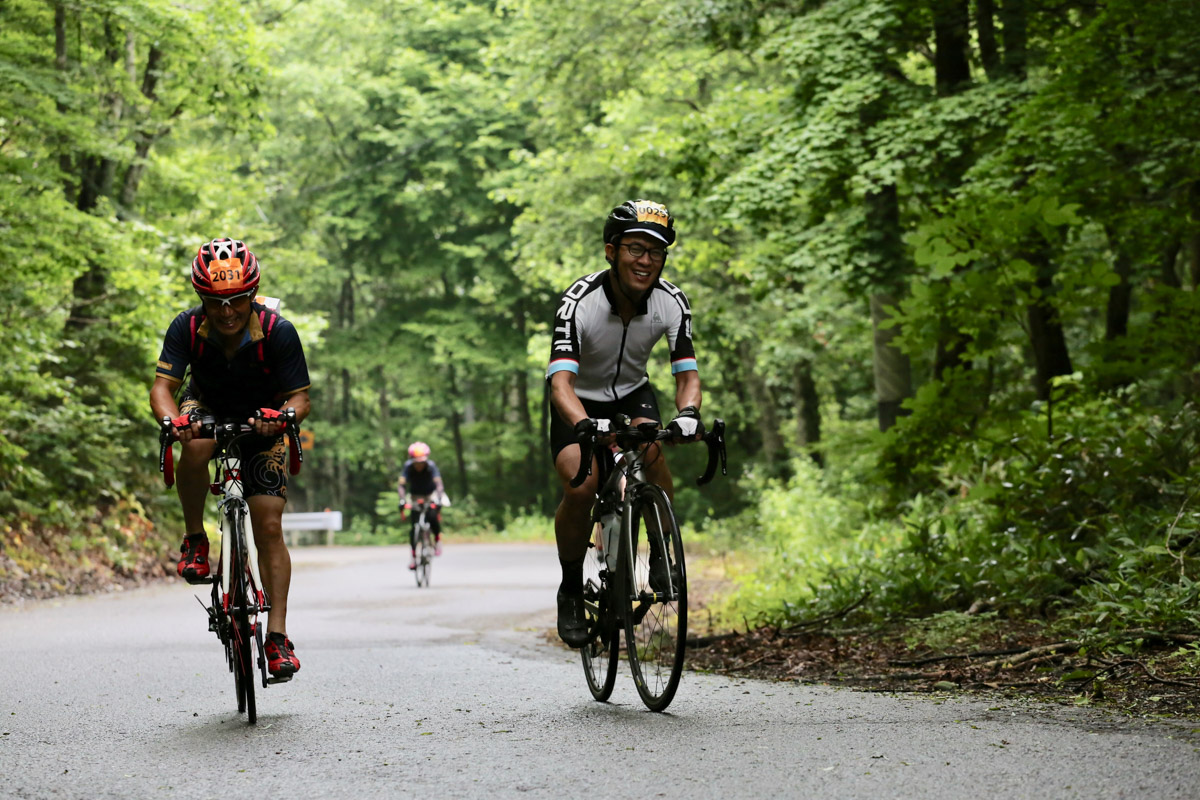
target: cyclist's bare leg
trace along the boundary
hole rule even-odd
[[[204,511],[206,500],[210,492],[210,476],[209,465],[216,443],[213,439],[201,440],[194,439],[183,444],[180,458],[176,468],[177,493],[182,507],[185,525],[185,534],[204,532]]]
[[[580,461],[580,447],[576,444],[571,444],[561,450],[556,458],[555,467],[563,487],[563,497],[555,514],[555,536],[560,560],[564,562],[582,561],[586,553],[591,532],[591,511],[597,489],[597,467],[594,461],[592,473],[579,488],[571,488],[570,481],[575,477]]]
[[[266,495],[256,495],[246,498],[250,511],[255,540],[259,555],[259,564],[265,591],[269,598],[271,609],[268,615],[267,632],[286,634],[286,616],[291,573],[291,559],[283,536],[281,515],[285,506],[285,498]]]

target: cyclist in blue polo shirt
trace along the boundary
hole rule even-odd
[[[192,263],[191,280],[202,304],[179,314],[167,329],[149,399],[156,419],[170,418],[176,439],[183,444],[175,475],[186,528],[177,571],[189,583],[206,582],[210,573],[208,540],[202,520],[210,482],[208,465],[216,445],[213,439],[196,439],[199,415],[244,419],[255,427],[257,435],[246,439],[242,448],[243,480],[265,590],[270,600],[265,650],[271,675],[291,675],[301,667],[285,628],[292,562],[283,537],[281,517],[286,501],[284,425],[278,412],[291,408],[301,422],[310,413],[309,376],[301,342],[294,326],[278,313],[255,301],[260,278],[258,260],[242,241],[224,238],[204,243]],[[190,379],[177,406],[175,395],[190,367]],[[262,408],[265,419],[252,418]]]
[[[674,377],[676,414],[668,426],[687,438],[699,438],[704,432],[699,417],[701,387],[692,337],[692,313],[684,292],[660,277],[669,251],[676,238],[673,217],[664,205],[651,201],[638,200],[620,204],[608,216],[603,229],[604,254],[610,268],[580,278],[563,293],[552,326],[551,353],[546,375],[553,409],[550,437],[551,453],[564,495],[555,515],[555,533],[563,577],[557,594],[559,635],[568,646],[579,647],[586,643],[582,574],[591,528],[591,508],[598,488],[596,470],[578,489],[569,486],[580,465],[579,432],[624,413],[636,424],[651,420],[662,423],[657,400],[645,369],[652,349],[661,338],[667,338]],[[673,495],[672,477],[657,443],[644,461],[647,478]],[[652,553],[650,567],[653,574],[656,565]]]

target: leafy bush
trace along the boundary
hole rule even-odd
[[[1200,450],[1200,425],[1191,404],[1165,416],[1132,413],[1128,393],[1094,398],[1067,381],[1053,405],[1053,436],[1048,435],[1049,409],[1038,408],[984,435],[945,444],[934,488],[899,504],[898,523],[848,496],[862,493],[835,487],[807,462],[798,462],[789,482],[764,487],[753,513],[738,517],[741,544],[757,554],[756,563],[721,610],[727,619],[745,618],[782,624],[834,612],[860,602],[855,615],[879,618],[918,617],[985,607],[1006,615],[1049,616],[1066,614],[1096,632],[1121,627],[1194,627],[1200,620],[1197,610],[1198,511],[1192,512],[1197,474],[1194,455]],[[898,426],[895,438],[902,439],[926,421]]]

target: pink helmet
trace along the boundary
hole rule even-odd
[[[409,457],[417,461],[424,461],[428,459],[431,451],[430,447],[424,442],[418,441],[411,444],[408,449],[408,453]]]

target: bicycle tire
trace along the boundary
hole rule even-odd
[[[248,612],[251,601],[249,594],[249,582],[245,560],[245,533],[241,520],[235,517],[232,521],[231,530],[233,537],[230,550],[233,589],[231,603],[232,645],[234,653],[234,671],[239,713],[246,712],[249,724],[256,724],[256,709],[254,669],[254,659],[252,649],[254,635]]]
[[[584,564],[584,604],[589,636],[588,642],[579,649],[588,687],[594,699],[600,702],[606,702],[614,689],[617,670],[620,629],[614,617],[612,603],[613,594],[610,589],[606,567],[601,550],[589,548]]]
[[[624,565],[623,576],[629,589],[620,593],[625,602],[623,611],[627,650],[635,685],[644,704],[652,711],[662,711],[670,704],[677,690],[684,662],[687,627],[687,583],[681,534],[665,491],[657,486],[645,484],[631,501],[629,534],[634,563]],[[663,585],[657,593],[651,584],[650,569],[651,538],[655,538],[660,530],[672,592]]]
[[[236,679],[239,689],[239,712],[246,711],[248,724],[256,724],[256,709],[254,663],[252,627],[245,610],[234,612],[234,635],[237,666]]]
[[[430,583],[430,576],[432,559],[431,554],[431,547],[429,541],[429,529],[426,527],[421,530],[418,536],[418,556],[416,574],[416,578],[418,587],[428,587]]]

